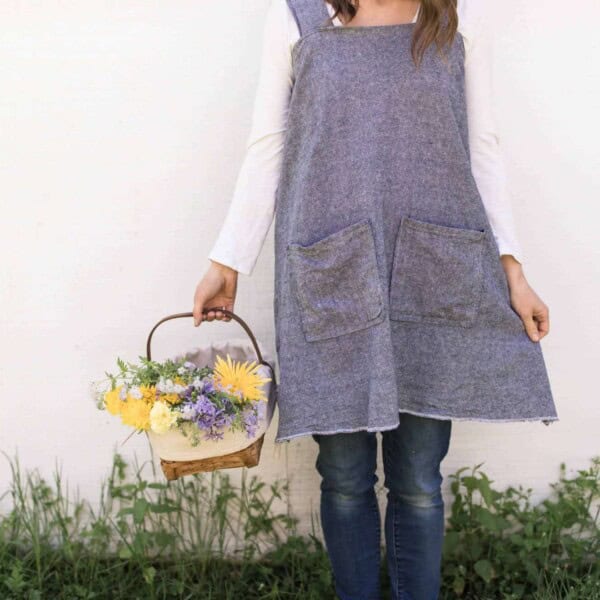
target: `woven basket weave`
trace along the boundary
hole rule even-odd
[[[277,383],[272,365],[263,358],[254,335],[244,320],[232,312],[220,307],[205,308],[203,313],[218,310],[239,323],[248,335],[262,376],[270,377],[271,381],[264,384],[263,388],[268,399],[265,418],[259,427],[255,439],[248,438],[244,432],[225,432],[224,440],[201,440],[198,446],[192,446],[188,439],[180,431],[172,430],[164,434],[158,434],[150,430],[146,432],[154,452],[159,456],[162,470],[168,480],[173,480],[186,475],[229,468],[256,466],[259,462],[265,433],[271,421],[277,398]],[[182,356],[200,366],[211,366],[215,356],[224,352],[215,352],[215,347],[211,346]],[[150,332],[147,340],[146,351],[147,358],[151,361],[151,342],[154,331],[165,321],[178,318],[193,317],[192,311],[167,316],[156,323]],[[250,346],[234,345],[230,347],[238,354],[231,358],[250,360]]]

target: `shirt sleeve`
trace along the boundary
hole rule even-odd
[[[472,172],[486,210],[492,231],[501,255],[512,255],[518,262],[523,263],[523,252],[517,235],[503,156],[493,110],[494,101],[492,76],[493,50],[492,41],[484,30],[483,13],[480,6],[472,0],[462,0],[458,2],[459,16],[459,29],[465,41],[465,79],[470,151]]]
[[[288,8],[285,0],[271,0],[265,19],[258,83],[254,99],[250,133],[247,139],[245,154],[235,185],[232,199],[224,220],[208,258],[228,266],[245,275],[251,275],[274,217],[276,188],[278,183],[287,121],[289,99],[293,82],[292,73]]]

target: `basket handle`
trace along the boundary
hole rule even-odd
[[[202,313],[207,313],[210,311],[220,311],[239,323],[248,335],[251,341],[259,363],[265,365],[271,369],[273,384],[276,384],[275,373],[273,366],[263,358],[254,335],[244,320],[232,312],[221,307],[204,308]],[[172,319],[188,317],[194,317],[193,312],[185,312],[181,313],[177,313],[164,317],[155,324],[148,335],[146,347],[146,355],[148,360],[151,360],[151,341],[155,330],[164,322]]]

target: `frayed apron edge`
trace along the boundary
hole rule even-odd
[[[322,431],[310,431],[302,432],[274,439],[276,444],[279,443],[289,442],[290,440],[301,436],[305,436],[315,434],[325,435],[339,433],[351,433],[361,431],[373,432],[390,430],[396,428],[400,424],[398,420],[394,425],[388,426],[379,426],[369,427],[361,426],[354,428],[343,428],[334,430]]]
[[[557,416],[541,417],[519,417],[502,419],[474,417],[453,417],[407,410],[404,409],[398,412],[419,416],[441,420],[482,422],[491,423],[506,423],[529,422],[542,421],[547,427],[553,423],[560,420]],[[311,435],[313,434],[326,435],[338,433],[350,433],[360,431],[374,432],[391,430],[399,426],[400,421],[391,426],[381,426],[369,427],[361,426],[356,428],[321,431],[310,430],[274,439],[274,443],[279,444],[288,442],[298,437]]]

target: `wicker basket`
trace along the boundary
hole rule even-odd
[[[202,439],[198,446],[192,446],[187,437],[176,429],[163,434],[158,434],[150,430],[146,432],[154,452],[159,456],[162,470],[168,480],[173,480],[186,475],[228,468],[257,466],[259,461],[265,433],[271,421],[277,398],[277,386],[274,369],[270,363],[263,359],[255,337],[246,323],[232,312],[220,307],[205,308],[203,314],[216,309],[239,323],[250,338],[251,345],[236,345],[230,343],[220,350],[213,345],[209,348],[198,349],[175,358],[184,357],[199,366],[211,365],[217,354],[230,353],[234,359],[251,360],[251,354],[255,354],[262,376],[271,378],[270,382],[265,383],[263,388],[268,399],[265,418],[258,429],[255,439],[248,438],[244,432],[225,432],[224,439],[215,441]],[[151,361],[151,339],[156,328],[164,322],[176,318],[193,317],[192,311],[167,316],[154,325],[148,336],[146,350],[147,359]]]

